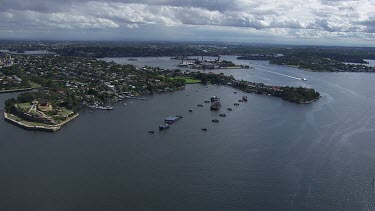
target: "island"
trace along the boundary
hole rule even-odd
[[[321,97],[319,92],[318,92],[313,89],[302,87],[276,86],[268,85],[261,83],[257,83],[240,80],[236,80],[233,76],[227,76],[222,73],[218,74],[206,73],[197,72],[195,73],[190,73],[191,77],[200,80],[204,84],[209,83],[219,85],[224,85],[232,87],[248,93],[256,93],[254,94],[273,96],[282,98],[282,99],[293,103],[302,104],[308,104],[313,102],[317,100]]]

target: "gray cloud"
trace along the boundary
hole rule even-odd
[[[325,38],[352,36],[358,39],[373,39],[375,31],[375,19],[372,14],[375,9],[375,4],[370,0],[297,0],[281,1],[265,0],[261,1],[251,0],[111,0],[107,1],[101,0],[32,0],[0,0],[0,30],[11,32],[32,30],[33,31],[48,31],[69,29],[82,30],[116,30],[120,32],[150,25],[157,24],[164,28],[174,26],[216,27],[218,28],[227,27],[233,30],[242,30],[246,29],[254,34],[254,29],[271,35],[296,37]]]

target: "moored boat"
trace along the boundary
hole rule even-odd
[[[220,98],[219,98],[215,96],[211,97],[211,104],[210,109],[213,110],[219,110],[221,107]]]
[[[159,130],[164,130],[169,128],[171,126],[168,124],[163,124],[165,125],[160,125],[159,128]]]

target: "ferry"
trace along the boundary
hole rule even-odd
[[[169,125],[173,124],[174,122],[180,119],[182,119],[182,116],[178,115],[176,116],[170,116],[164,119],[164,122]]]
[[[210,109],[213,110],[219,110],[221,107],[220,98],[219,98],[215,96],[211,97],[211,104]]]
[[[195,64],[191,61],[183,61],[177,66],[180,67],[191,67],[189,66],[193,65]]]

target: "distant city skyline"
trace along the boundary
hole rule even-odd
[[[261,1],[235,0],[113,0],[106,1],[100,0],[89,1],[85,0],[68,0],[64,1],[54,0],[45,1],[41,0],[30,1],[20,0],[0,0],[0,39],[73,40],[86,40],[125,41],[129,40],[142,41],[213,41],[278,44],[366,46],[375,47],[375,3],[371,0],[300,0],[278,1],[267,0]]]

